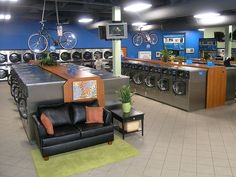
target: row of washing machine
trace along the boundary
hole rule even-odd
[[[94,61],[99,58],[105,59],[109,59],[112,55],[112,50],[110,49],[80,49],[66,50],[62,49],[64,50],[56,50],[55,52],[43,53],[36,53],[38,54],[33,53],[29,50],[0,50],[0,81],[6,80],[10,71],[10,65],[14,64],[23,63],[27,63],[32,60],[39,60],[47,56],[48,55],[52,58],[58,62],[77,62],[84,63],[86,66],[86,61],[89,62]]]
[[[144,63],[135,61],[131,61],[127,62],[122,62],[122,74],[130,77],[130,83],[131,87],[137,94],[159,101],[173,106],[182,109],[189,111],[205,108],[206,96],[206,86],[207,70],[203,69],[194,68],[186,67],[165,67],[157,65]]]

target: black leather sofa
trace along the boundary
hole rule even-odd
[[[86,121],[85,114],[85,106],[89,106],[89,107],[98,105],[97,101],[91,101],[93,102],[73,103],[68,103],[58,104],[39,106],[37,113],[33,115],[35,135],[36,142],[39,148],[44,159],[47,160],[49,156],[86,147],[102,143],[108,142],[110,145],[114,139],[114,132],[113,125],[111,119],[112,119],[110,111],[104,109],[103,116],[104,123],[102,124],[97,123],[87,124],[84,122]],[[53,119],[52,122],[54,130],[54,135],[47,135],[46,130],[41,122],[40,117],[42,113],[49,115]]]

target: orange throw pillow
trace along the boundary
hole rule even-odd
[[[103,107],[87,107],[86,105],[86,123],[104,123],[103,120]]]
[[[54,135],[54,132],[53,125],[50,119],[43,113],[42,113],[40,118],[43,125],[45,127],[46,131],[49,135]]]

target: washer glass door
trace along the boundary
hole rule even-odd
[[[133,80],[135,84],[139,85],[143,83],[145,79],[145,77],[144,73],[137,73],[133,76]]]
[[[148,75],[145,79],[145,85],[150,88],[156,87],[155,86],[155,76],[153,75]]]
[[[186,82],[182,81],[174,81],[173,84],[172,88],[174,93],[177,95],[186,95]]]
[[[8,71],[3,69],[0,69],[0,79],[5,79],[8,75]]]
[[[0,63],[8,62],[7,61],[7,55],[0,53]]]
[[[157,84],[158,88],[162,91],[168,91],[169,89],[169,79],[165,78],[160,78],[162,79],[158,80]]]

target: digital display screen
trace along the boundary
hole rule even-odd
[[[128,37],[127,34],[128,34],[127,29],[127,23],[110,23],[112,24],[108,24],[106,27],[106,38],[109,39],[123,39]]]

